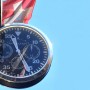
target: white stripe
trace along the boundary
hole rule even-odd
[[[10,19],[6,22],[5,23],[5,24],[9,24],[13,23],[24,10],[22,7],[22,5],[20,5],[15,11],[13,16],[9,18]]]
[[[14,12],[22,2],[21,0],[20,2],[18,2],[14,4],[13,3],[14,8]]]

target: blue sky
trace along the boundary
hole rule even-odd
[[[41,82],[34,86],[26,89],[27,90],[68,90],[90,90],[90,0],[37,0],[36,5],[34,10],[32,19],[30,20],[29,24],[34,26],[38,28],[44,32],[52,42],[53,46],[54,55],[52,65],[48,74]],[[1,85],[0,86],[0,90],[5,89],[9,90],[13,90],[15,89],[8,88]]]

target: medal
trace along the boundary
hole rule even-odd
[[[17,88],[24,88],[32,86],[36,84],[42,80],[45,77],[49,70],[51,65],[52,59],[52,47],[51,43],[47,37],[41,31],[36,28],[23,23],[19,23],[18,20],[19,19],[13,19],[14,15],[6,20],[6,21],[3,20],[3,23],[2,21],[2,12],[1,15],[1,20],[0,37],[0,84],[10,87]],[[2,9],[2,3],[0,8]],[[24,20],[26,23],[27,21],[26,19],[26,21]],[[32,3],[33,0],[31,0]],[[1,12],[3,11],[1,10],[0,10]],[[5,24],[4,22],[5,22],[7,23]],[[4,17],[6,17],[5,15]],[[2,22],[3,24],[2,26]],[[16,23],[13,23],[14,22]]]

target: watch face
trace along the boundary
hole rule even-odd
[[[42,35],[37,31],[32,29],[32,28],[25,27],[21,26],[11,26],[13,27],[8,27],[3,29],[3,30],[0,31],[0,73],[6,77],[11,79],[12,78],[23,78],[32,76],[38,73],[43,69],[47,62],[48,58],[48,47],[46,42]]]

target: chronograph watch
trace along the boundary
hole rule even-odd
[[[36,84],[42,80],[45,77],[49,70],[51,65],[52,59],[52,47],[51,43],[47,37],[41,31],[36,28],[35,27],[20,23],[14,23],[12,24],[6,24],[2,26],[1,25],[0,32],[0,84],[10,87],[17,88],[24,88],[35,85]]]
[[[0,29],[0,80],[1,84],[3,84],[12,87],[20,88],[28,86],[31,86],[39,82],[47,73],[50,67],[52,58],[52,47],[50,41],[38,30],[34,28],[23,24],[24,25],[17,23],[19,24],[12,24],[5,26]]]

